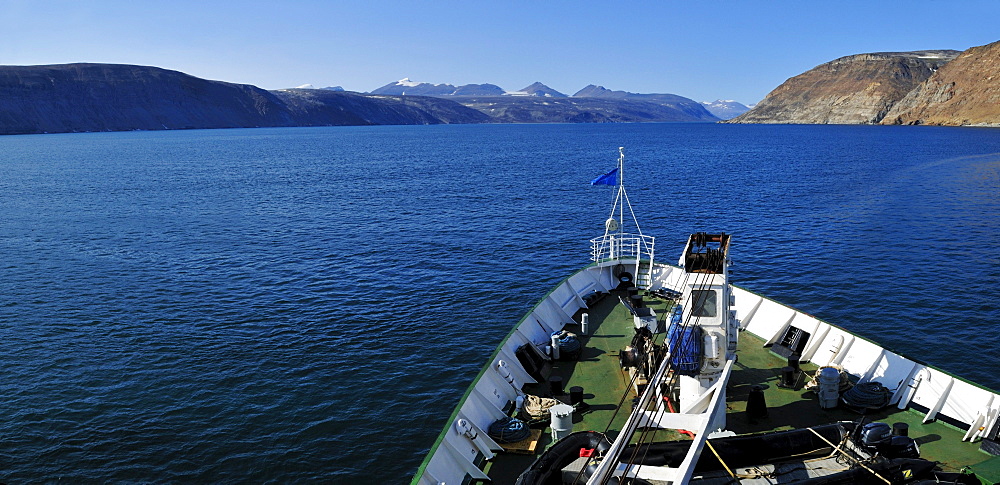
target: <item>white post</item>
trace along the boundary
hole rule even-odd
[[[624,230],[623,227],[624,223],[623,212],[624,201],[623,195],[624,191],[623,168],[624,155],[623,151],[623,147],[619,147],[620,154],[618,172],[618,179],[619,189],[618,193],[619,217],[619,234],[622,234]]]

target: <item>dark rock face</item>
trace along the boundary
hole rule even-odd
[[[285,105],[299,126],[354,125],[429,124],[468,123],[481,123],[491,121],[490,117],[478,111],[449,100],[432,97],[418,96],[383,96],[309,89],[287,89],[273,92]]]
[[[504,94],[504,90],[498,86],[491,84],[470,84],[456,87],[450,84],[417,83],[404,79],[373,90],[370,94],[384,95],[409,96],[498,96]]]
[[[205,80],[174,71],[144,66],[93,64],[71,64],[48,66],[0,66],[0,134],[18,134],[72,132],[292,126],[404,124],[477,123],[491,120],[487,115],[448,100],[418,97],[376,97],[326,89],[299,89],[268,91],[252,86]]]
[[[452,95],[455,96],[487,96],[502,95],[504,94],[504,90],[498,86],[491,84],[468,84],[456,88]]]
[[[619,122],[684,122],[713,121],[717,120],[699,106],[701,113],[692,114],[682,109],[650,102],[593,98],[556,98],[529,96],[504,96],[500,97],[475,97],[458,100],[464,105],[487,114],[496,122],[507,123],[596,123]]]
[[[294,121],[278,99],[269,92],[253,86],[205,80],[174,71],[151,67],[97,64],[71,64],[48,66],[0,66],[0,134],[59,132],[182,129],[189,128],[216,128],[293,125]]]
[[[607,89],[602,86],[599,86],[591,84],[583,88],[574,94],[573,97],[603,97],[612,98],[617,96],[622,97],[627,96],[628,93],[624,91],[615,92]]]
[[[557,91],[540,82],[536,82],[518,91],[521,93],[525,93],[530,96],[549,97],[564,98],[568,96]]]
[[[670,94],[643,94],[608,90],[602,86],[588,85],[573,95],[573,98],[596,98],[610,100],[650,103],[673,109],[682,113],[692,121],[717,121],[720,119],[711,113],[700,103],[678,95]]]
[[[670,94],[638,94],[621,91],[611,91],[602,87],[590,85],[570,98],[538,81],[516,92],[506,94],[500,87],[490,84],[476,84],[457,87],[447,84],[414,83],[407,78],[373,90],[372,94],[404,96],[430,96],[451,99],[467,107],[475,109],[490,117],[491,122],[506,123],[566,123],[625,122],[694,122],[719,120],[699,103],[684,97]]]
[[[843,57],[819,66],[788,80],[770,93],[751,110],[728,122],[735,123],[844,124],[868,124],[879,123],[896,103],[958,55],[959,51],[941,50],[894,53],[861,54]]]
[[[370,94],[385,95],[405,95],[428,96],[442,96],[451,95],[455,90],[455,85],[447,84],[415,83],[406,78],[399,81],[390,83],[371,91]]]
[[[288,89],[268,91],[252,86],[200,79],[183,73],[153,67],[103,64],[71,64],[46,66],[0,66],[0,134],[256,127],[395,124],[570,122],[716,121],[699,103],[675,95],[643,95],[608,91],[592,97],[567,97],[539,83],[527,87],[534,95],[503,96],[503,89],[493,85],[468,85],[458,88],[434,85],[453,93],[442,97],[362,94],[329,89]]]

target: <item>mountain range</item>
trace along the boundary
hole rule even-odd
[[[0,134],[286,126],[469,123],[700,121],[718,120],[698,103],[675,95],[629,95],[624,97],[607,90],[569,97],[538,82],[511,94],[492,84],[456,86],[444,84],[413,83],[407,80],[392,83],[369,93],[346,92],[340,86],[317,89],[310,85],[269,91],[254,86],[201,79],[184,73],[148,66],[83,63],[40,66],[0,66]]]
[[[370,92],[370,94],[383,95],[436,96],[497,96],[502,95],[506,92],[498,86],[491,84],[471,84],[459,86],[448,84],[417,83],[405,78],[401,80],[387,84]]]
[[[424,82],[413,82],[408,77],[398,81],[384,85],[370,92],[370,94],[383,95],[405,95],[451,97],[484,96],[531,96],[564,98],[568,96],[538,82],[516,91],[507,91],[495,84],[469,84],[458,86],[447,84],[435,84]]]
[[[103,64],[68,64],[44,66],[0,66],[0,134],[18,134],[39,133],[287,126],[458,123],[488,122],[490,118],[482,113],[450,101],[425,97],[386,98],[326,89],[296,89],[269,91],[250,85],[206,80],[175,71],[145,66]]]
[[[570,96],[555,90],[540,82],[536,82],[517,91],[506,91],[494,84],[472,84],[457,86],[446,84],[416,83],[406,78],[370,91],[374,95],[429,96],[453,99],[463,105],[487,114],[496,122],[519,123],[546,122],[625,122],[658,121],[684,122],[689,121],[717,121],[721,118],[714,115],[702,104],[681,96],[670,94],[639,94],[622,91],[611,91],[601,86],[589,85]]]
[[[0,66],[0,134],[286,126],[471,123],[715,121],[737,115],[732,123],[836,123],[970,125],[1000,126],[1000,41],[961,52],[949,50],[876,53],[844,56],[788,79],[749,111],[739,103],[724,101],[703,104],[675,94],[640,94],[589,85],[569,96],[537,82],[516,91],[507,91],[493,84],[448,85],[397,81],[368,93],[347,92],[340,87],[315,88],[311,85],[269,91],[250,85],[207,80],[157,67],[111,64],[71,64],[40,66]]]
[[[733,100],[716,100],[712,102],[702,102],[706,109],[715,116],[722,120],[728,120],[736,117],[750,110],[753,106],[748,106]]]

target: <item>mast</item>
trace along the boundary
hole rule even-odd
[[[629,286],[650,287],[655,237],[643,235],[633,210],[625,187],[623,174],[624,168],[624,147],[619,147],[619,159],[615,169],[593,180],[591,185],[612,185],[608,182],[613,176],[617,187],[615,198],[609,216],[605,221],[605,230],[603,236],[591,240],[591,259],[596,262],[613,260],[621,264],[635,265],[630,273],[623,273],[612,275],[622,283],[626,282],[622,277],[628,277]],[[649,271],[644,275],[639,274],[642,264],[648,264]],[[624,211],[627,207],[631,218],[625,218]]]
[[[620,156],[618,162],[618,199],[617,203],[619,206],[619,218],[620,228],[624,226],[623,207],[624,209],[623,198],[626,202],[628,197],[625,197],[624,174],[623,175],[624,156],[623,147],[619,147]],[[629,206],[630,212],[632,212],[631,204]]]

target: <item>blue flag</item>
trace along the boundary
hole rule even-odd
[[[617,185],[617,177],[618,167],[609,172],[599,176],[591,181],[591,185]]]

